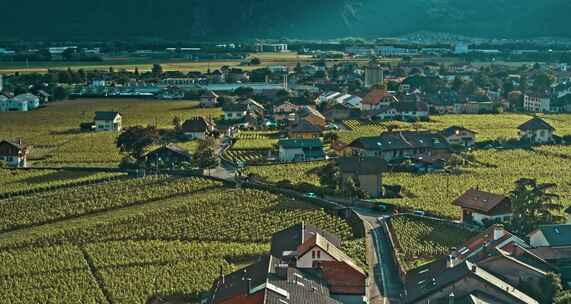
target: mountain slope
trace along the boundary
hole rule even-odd
[[[571,36],[571,29],[564,23],[571,10],[571,1],[565,0],[342,0],[148,0],[97,0],[87,1],[67,0],[47,1],[25,0],[16,1],[0,0],[6,10],[0,21],[0,39],[12,38],[21,39],[61,39],[72,38],[95,39],[118,39],[132,37],[157,37],[171,39],[196,39],[277,38],[285,37],[312,38],[330,38],[348,36],[367,36],[372,37],[404,34],[421,30],[447,32],[476,36],[503,37]]]

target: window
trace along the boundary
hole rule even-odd
[[[312,259],[315,259],[316,258],[316,254],[315,251],[312,251]]]
[[[317,252],[317,259],[320,259],[321,258],[321,254],[320,253],[322,252],[318,251]]]

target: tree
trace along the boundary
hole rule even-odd
[[[340,183],[341,179],[341,173],[338,167],[334,163],[330,163],[321,169],[319,176],[320,180],[320,185],[326,189],[332,192],[336,191]]]
[[[162,66],[159,64],[153,64],[151,73],[152,73],[153,76],[158,77],[162,75],[163,71]]]
[[[250,61],[250,64],[253,65],[259,65],[261,64],[261,60],[257,57],[253,57]]]
[[[53,91],[53,96],[54,100],[63,100],[67,98],[68,97],[68,93],[66,89],[63,86],[59,85],[55,87]]]
[[[510,196],[513,214],[511,226],[513,231],[522,235],[526,235],[541,225],[558,223],[563,222],[565,218],[559,214],[563,206],[556,202],[558,199],[558,195],[546,192],[557,185],[548,183],[540,184],[534,179],[524,178],[516,181],[516,188],[511,192]]]
[[[341,187],[341,192],[342,190],[343,194],[352,199],[357,198],[361,195],[360,194],[359,188],[353,177],[349,177],[343,179]]]
[[[328,132],[324,134],[324,141],[327,143],[331,143],[335,141],[339,138],[338,134],[335,132]]]
[[[193,160],[193,165],[203,170],[216,168],[218,165],[218,160],[215,155],[214,151],[212,148],[208,147],[207,149],[201,150],[195,153]]]
[[[117,147],[123,152],[127,153],[132,157],[139,160],[143,157],[145,152],[145,148],[151,145],[158,143],[160,139],[159,131],[153,126],[144,127],[142,126],[136,126],[132,127],[126,128],[124,132],[119,135],[116,142]]]
[[[235,94],[242,98],[248,98],[253,96],[254,94],[254,89],[250,87],[241,86],[241,87],[236,88],[234,91]]]
[[[179,132],[181,129],[182,125],[180,117],[176,116],[175,116],[172,121],[172,124],[176,132]]]

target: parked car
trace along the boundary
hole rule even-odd
[[[413,214],[420,216],[426,216],[426,212],[421,210],[417,210],[413,212],[415,213]]]

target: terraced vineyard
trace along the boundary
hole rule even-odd
[[[252,166],[247,168],[244,173],[247,174],[255,174],[264,178],[268,181],[274,183],[285,180],[289,180],[292,184],[307,183],[315,185],[320,185],[319,181],[319,177],[315,172],[316,169],[324,166],[328,163],[324,161],[318,161],[314,162],[297,163],[262,166]]]
[[[535,178],[541,182],[554,183],[558,186],[554,191],[561,196],[561,202],[568,207],[571,203],[571,184],[567,182],[571,177],[571,162],[565,156],[571,157],[571,147],[561,147],[554,146],[536,148],[537,151],[519,150],[493,150],[477,151],[473,153],[479,163],[463,168],[461,173],[456,175],[448,175],[444,173],[431,173],[422,175],[407,173],[389,173],[384,176],[383,184],[398,184],[404,187],[404,198],[398,199],[385,200],[397,205],[414,209],[421,209],[446,218],[458,219],[460,215],[460,208],[452,205],[452,201],[470,188],[478,187],[482,190],[506,195],[515,188],[514,182],[522,177]]]
[[[390,223],[392,236],[397,246],[397,257],[405,270],[410,270],[420,266],[448,253],[452,247],[460,247],[466,240],[475,235],[475,233],[451,224],[434,220],[405,215],[391,218]]]
[[[20,196],[0,201],[0,232],[45,223],[64,218],[82,215],[104,210],[169,198],[173,196],[192,193],[209,188],[221,187],[219,183],[199,178],[176,178],[151,176],[143,179],[119,180],[101,184],[62,189],[25,196]]]
[[[229,272],[267,252],[269,239],[273,233],[299,222],[307,222],[337,234],[344,240],[344,246],[355,259],[364,263],[364,240],[355,238],[348,223],[304,202],[262,191],[243,189],[239,190],[224,188],[220,183],[198,178],[161,177],[113,182],[106,184],[81,187],[66,192],[52,191],[0,201],[4,229],[17,228],[16,230],[0,232],[0,287],[0,297],[12,303],[58,303],[67,302],[100,303],[110,300],[114,303],[144,303],[158,294],[162,297],[182,297],[194,300],[209,288],[221,269]]]
[[[258,132],[242,131],[236,135],[235,139],[236,141],[230,149],[226,151],[225,156],[228,159],[234,162],[242,162],[247,163],[260,162],[265,160],[274,148],[278,141],[278,136],[277,132]]]
[[[0,196],[5,196],[10,194],[15,195],[22,192],[39,191],[51,189],[58,187],[75,185],[83,183],[102,181],[126,175],[121,173],[107,173],[97,172],[75,171],[53,170],[12,170],[0,168]]]
[[[397,126],[399,130],[413,130],[417,127],[424,130],[433,130],[438,131],[454,125],[463,126],[477,132],[477,141],[493,140],[501,138],[518,138],[518,131],[517,127],[531,118],[529,115],[521,114],[493,114],[487,115],[480,114],[476,115],[444,115],[432,116],[430,122],[407,123],[396,121],[379,122],[365,123],[353,120],[343,122],[352,130],[339,132],[339,139],[348,143],[361,136],[375,136],[387,130],[387,125],[392,125]],[[557,129],[557,133],[561,135],[571,134],[571,115],[544,115],[543,118]]]

